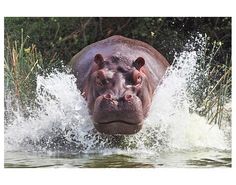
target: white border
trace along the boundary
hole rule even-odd
[[[212,1],[202,0],[171,0],[144,0],[112,0],[85,0],[81,1],[77,0],[69,0],[65,1],[59,0],[56,1],[52,0],[42,0],[38,1],[26,0],[1,0],[1,4],[0,12],[5,16],[60,16],[64,17],[66,16],[70,17],[77,16],[87,16],[91,17],[98,16],[122,16],[120,17],[129,16],[161,16],[165,17],[172,16],[217,16],[231,16],[234,11],[233,0],[216,0]]]
[[[0,5],[0,32],[1,36],[0,45],[0,54],[1,58],[0,67],[0,123],[1,129],[0,136],[0,159],[1,163],[0,174],[0,184],[41,184],[92,184],[158,184],[162,183],[167,184],[174,184],[178,183],[195,185],[204,184],[233,184],[232,180],[236,173],[233,163],[233,168],[221,169],[135,169],[52,169],[3,169],[3,114],[3,43],[3,16],[68,16],[125,16],[187,16],[233,16],[233,30],[235,30],[234,11],[233,1],[222,1],[216,0],[212,1],[200,0],[196,1],[184,0],[176,0],[172,1],[166,0],[158,1],[152,0],[141,1],[135,0],[94,0],[96,1],[86,0],[81,1],[75,0],[59,1],[53,0],[49,1],[43,0],[34,1],[30,0],[1,0]],[[235,92],[235,75],[233,75],[233,110],[235,110],[235,100],[234,96]],[[236,121],[234,114],[232,114],[233,118],[232,124]],[[233,154],[234,152],[235,143],[233,141]],[[233,51],[236,49],[233,41]],[[235,59],[235,52],[231,58]],[[233,133],[235,133],[235,128],[233,125]],[[235,68],[234,61],[233,68]],[[235,159],[233,155],[233,160]]]

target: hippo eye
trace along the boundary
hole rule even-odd
[[[137,78],[136,83],[136,84],[140,84],[142,82],[142,78],[140,74]]]
[[[96,85],[101,87],[106,83],[103,81],[107,81],[105,79],[105,76],[104,71],[101,70],[97,72],[96,79],[95,78],[96,82]]]
[[[103,87],[104,85],[108,83],[106,79],[101,77],[101,76],[98,75],[96,78],[96,82],[97,86]]]
[[[96,85],[102,87],[104,84],[103,85],[102,80],[99,75],[98,77],[97,75],[96,80]]]
[[[135,85],[141,84],[142,80],[142,77],[140,73],[137,71],[137,70],[133,72],[133,80]]]
[[[102,87],[107,86],[110,82],[111,81],[107,78],[105,76],[103,72],[98,72],[95,80],[96,81],[96,85],[99,87]]]
[[[134,78],[135,85],[141,84],[142,80],[142,76],[141,75],[137,75],[135,79]]]

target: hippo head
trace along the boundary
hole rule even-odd
[[[120,57],[112,56],[105,60],[101,54],[96,54],[94,57],[94,66],[85,89],[84,94],[87,101],[90,113],[94,122],[94,126],[99,132],[107,134],[134,134],[141,130],[143,124],[143,120],[146,116],[150,106],[153,91],[149,84],[150,84],[144,71],[145,60],[141,57],[139,57],[132,61],[124,57]]]

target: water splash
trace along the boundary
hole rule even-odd
[[[202,57],[202,53],[204,46],[204,37],[199,37],[193,42],[201,45],[200,49],[196,49],[195,45],[188,43],[185,51],[176,55],[174,63],[168,70],[161,84],[156,90],[151,109],[148,118],[145,120],[144,127],[139,133],[131,136],[108,136],[97,132],[94,128],[86,107],[86,103],[76,88],[74,76],[65,72],[60,72],[56,71],[47,76],[37,76],[37,107],[30,109],[30,116],[24,116],[20,109],[12,112],[11,124],[6,123],[5,130],[5,150],[19,150],[40,151],[50,153],[50,151],[69,151],[87,153],[97,153],[101,152],[109,154],[113,152],[124,153],[129,152],[156,153],[164,151],[181,150],[193,150],[201,148],[213,148],[221,150],[230,150],[230,138],[226,137],[225,132],[216,126],[206,124],[206,118],[200,116],[195,113],[190,113],[190,109],[195,106],[192,95],[188,90],[189,84],[196,85],[195,76],[205,72],[197,70],[199,56]],[[11,101],[11,97],[5,97],[5,102]],[[10,119],[5,117],[5,122]],[[9,106],[7,112],[12,108]]]

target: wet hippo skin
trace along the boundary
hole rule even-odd
[[[143,42],[123,37],[124,36],[113,36],[106,39],[99,41],[88,46],[83,49],[73,57],[70,63],[72,68],[73,73],[77,79],[76,83],[78,88],[81,92],[87,102],[90,113],[95,127],[99,132],[107,134],[134,134],[141,130],[144,118],[147,116],[152,100],[153,94],[156,88],[160,82],[169,64],[165,58],[156,50],[151,46]]]

